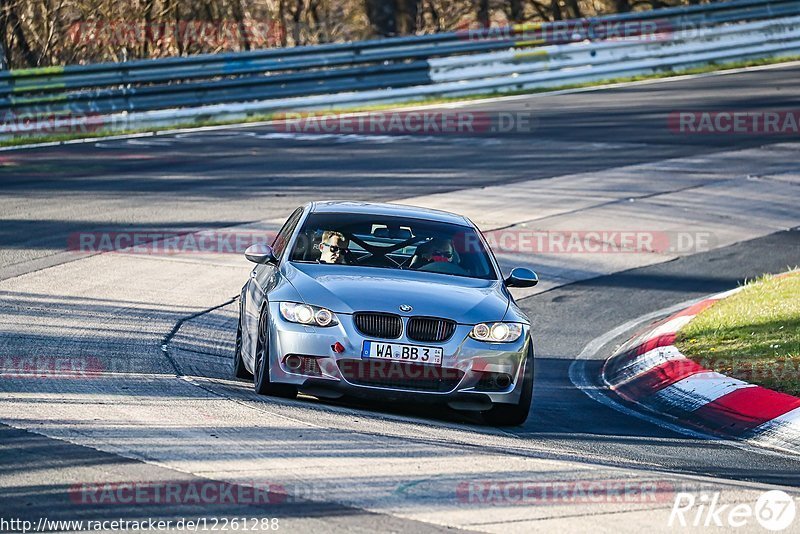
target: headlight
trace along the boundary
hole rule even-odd
[[[310,305],[290,302],[280,302],[280,314],[286,321],[308,325],[324,327],[336,325],[338,321],[334,313],[327,309]]]
[[[499,322],[490,324],[482,323],[475,325],[470,333],[470,337],[479,341],[492,342],[512,342],[518,340],[522,333],[522,324],[516,323],[507,323]]]

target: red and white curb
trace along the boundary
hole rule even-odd
[[[737,288],[705,299],[657,323],[624,344],[604,363],[602,377],[607,386],[622,398],[688,426],[722,437],[742,439],[762,445],[800,453],[800,398],[755,385],[711,371],[684,356],[674,345],[677,332],[698,314],[716,302],[741,290]]]

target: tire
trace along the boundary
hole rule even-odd
[[[279,384],[271,383],[269,377],[269,352],[268,347],[269,329],[268,318],[265,307],[260,314],[258,330],[258,337],[256,349],[254,371],[254,388],[257,394],[293,399],[297,397],[297,387],[287,384]]]
[[[242,339],[241,316],[241,310],[240,312],[240,316],[237,328],[236,341],[233,362],[233,373],[237,379],[252,379],[253,375],[246,369],[242,356]]]
[[[523,376],[522,389],[520,400],[518,404],[496,404],[489,410],[483,413],[484,422],[492,426],[517,426],[522,424],[527,420],[531,407],[533,387],[533,372],[534,362],[532,344],[525,362],[525,367]]]

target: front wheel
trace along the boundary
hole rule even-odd
[[[241,316],[240,317],[237,328],[236,341],[233,362],[233,371],[236,378],[241,379],[251,379],[254,377],[245,367],[242,355],[242,339]]]
[[[269,371],[269,325],[266,308],[262,310],[259,320],[258,337],[256,351],[254,375],[254,389],[259,394],[294,399],[297,395],[297,387],[287,384],[277,384],[270,382]]]
[[[484,421],[488,424],[494,426],[517,426],[523,424],[527,419],[531,408],[533,385],[533,371],[534,361],[532,348],[531,348],[525,361],[525,366],[523,376],[522,389],[519,404],[496,404],[489,410],[483,413]]]

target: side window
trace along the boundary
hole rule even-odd
[[[293,232],[297,225],[303,213],[303,209],[301,206],[289,217],[277,235],[272,245],[273,251],[276,258],[281,259],[284,252]]]

